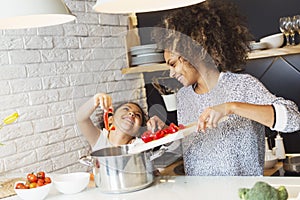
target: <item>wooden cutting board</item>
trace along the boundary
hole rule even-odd
[[[15,195],[16,195],[15,191],[14,190],[14,186],[15,182],[20,181],[25,181],[25,178],[7,178],[3,179],[0,179],[0,199]]]
[[[191,123],[193,124],[188,125],[183,129],[180,130],[175,133],[166,135],[166,136],[157,140],[152,141],[147,143],[138,143],[132,147],[128,150],[128,153],[133,154],[139,153],[147,150],[152,149],[158,146],[172,142],[183,138],[192,133],[196,131],[196,123]]]

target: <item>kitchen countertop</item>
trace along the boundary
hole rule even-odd
[[[287,188],[289,195],[289,199],[295,199],[300,191],[300,177],[253,177],[249,176],[245,177],[208,177],[174,176],[162,176],[156,178],[155,182],[147,188],[134,192],[119,194],[107,194],[100,192],[98,188],[94,187],[92,184],[85,190],[77,194],[69,195],[60,194],[53,188],[45,200],[69,200],[73,199],[80,200],[92,199],[107,200],[141,200],[139,199],[150,200],[170,199],[174,200],[195,199],[195,197],[207,200],[218,200],[222,199],[229,200],[239,200],[238,193],[238,189],[243,187],[250,188],[258,181],[264,181],[277,188],[281,185],[283,185]],[[5,200],[19,200],[20,198],[16,196],[5,198]]]
[[[286,177],[282,176],[283,164],[280,160],[273,168],[264,170],[264,176],[254,177],[249,176],[239,177],[207,177],[203,176],[199,177],[184,176],[182,169],[183,160],[181,159],[165,168],[159,168],[161,176],[157,177],[154,183],[147,188],[133,192],[121,194],[107,194],[103,193],[96,188],[94,182],[91,181],[87,189],[80,193],[72,195],[65,195],[60,193],[53,187],[50,193],[46,199],[68,200],[75,199],[81,200],[93,198],[94,199],[110,199],[121,200],[149,199],[153,200],[153,198],[160,199],[168,199],[172,198],[172,200],[181,199],[188,199],[201,195],[202,199],[210,200],[211,199],[223,199],[238,200],[237,192],[239,188],[244,187],[250,188],[258,181],[265,181],[275,187],[279,187],[279,185],[285,185],[291,198],[288,199],[295,199],[300,191],[300,177]],[[13,196],[3,199],[7,200],[20,200],[19,196]],[[297,154],[285,154],[289,156],[299,155]],[[275,174],[276,172],[276,176],[271,176]],[[179,169],[178,166],[182,166]],[[300,200],[300,197],[296,200]]]

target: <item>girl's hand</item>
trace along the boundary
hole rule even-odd
[[[105,112],[109,110],[109,108],[112,108],[112,100],[111,96],[108,95],[104,93],[99,93],[95,95],[94,96],[94,107],[97,108],[100,104],[101,110],[102,108]]]
[[[155,132],[157,130],[163,130],[161,129],[165,128],[166,125],[160,118],[155,115],[156,116],[151,117],[147,122],[147,129],[153,131],[151,132]]]
[[[226,103],[218,105],[212,107],[206,108],[201,115],[200,115],[198,119],[197,130],[200,131],[205,132],[206,128],[213,128],[217,127],[218,123],[230,113],[228,109],[228,104]]]

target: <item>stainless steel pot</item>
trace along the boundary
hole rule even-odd
[[[283,162],[283,167],[285,171],[290,172],[296,173],[300,173],[300,156],[287,156],[287,157]]]
[[[82,163],[93,167],[93,171],[95,183],[98,188],[103,192],[108,193],[121,193],[134,191],[142,189],[152,184],[154,180],[154,169],[152,160],[160,156],[165,150],[163,149],[159,152],[153,155],[152,151],[145,151],[140,153],[134,154],[128,154],[129,145],[124,145],[122,146],[105,148],[91,153],[91,156],[86,156],[81,158],[80,161]]]

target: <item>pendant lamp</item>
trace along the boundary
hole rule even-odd
[[[136,13],[145,12],[158,11],[171,9],[188,6],[200,3],[206,0],[98,0],[93,8],[96,12],[110,13],[114,14],[131,13]]]
[[[15,29],[28,28],[41,27],[61,24],[75,20],[76,18],[70,11],[62,0],[0,0],[0,29]]]

